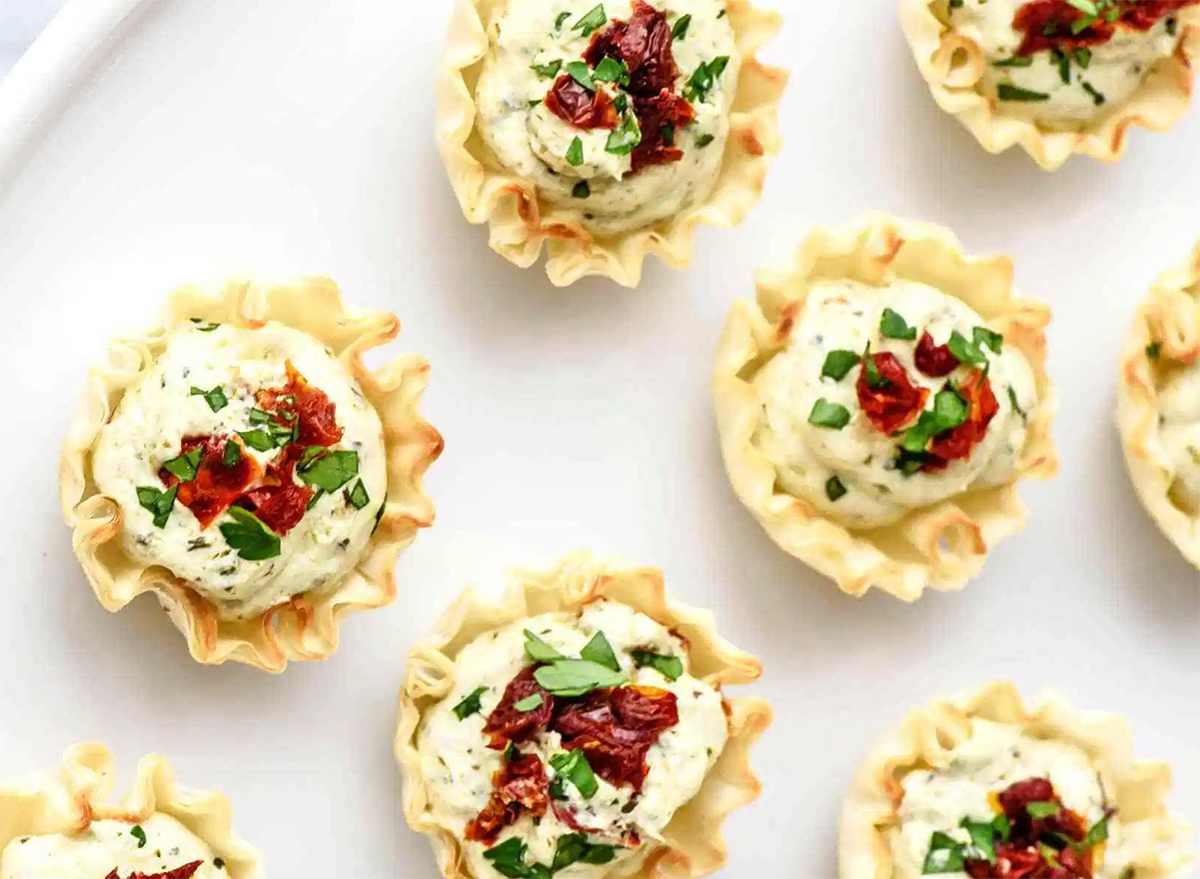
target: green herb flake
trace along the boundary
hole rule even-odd
[[[181,482],[190,482],[196,478],[203,453],[203,447],[197,447],[191,451],[165,462],[163,468],[178,478]]]
[[[997,86],[997,94],[1000,100],[1015,102],[1044,102],[1050,99],[1050,94],[1024,89],[1005,82]]]
[[[585,180],[576,184],[572,190],[572,196],[577,199],[587,199],[591,195],[589,183]]]
[[[683,40],[687,35],[692,19],[692,14],[685,14],[677,20],[672,29],[672,36],[673,40]]]
[[[531,631],[524,630],[525,643],[524,647],[526,655],[535,662],[553,662],[566,658],[558,651],[552,647]]]
[[[917,329],[908,325],[905,319],[898,313],[890,308],[885,308],[880,318],[880,332],[884,337],[904,341],[915,341],[917,336]]]
[[[257,451],[264,452],[273,450],[276,446],[274,437],[267,431],[260,429],[256,429],[243,432],[238,432],[238,435],[247,446]]]
[[[178,492],[178,486],[176,485],[165,491],[152,487],[138,487],[136,491],[140,506],[150,512],[153,517],[153,525],[157,528],[164,528],[168,521],[176,500]]]
[[[202,332],[209,333],[214,331],[219,328],[220,324],[213,322],[206,322],[200,318],[190,318],[190,320],[196,330]]]
[[[138,841],[138,849],[144,848],[147,843],[147,837],[143,828],[139,825],[134,825],[129,833]]]
[[[573,25],[572,29],[580,32],[581,36],[586,37],[590,36],[593,32],[606,24],[608,20],[605,10],[604,5],[600,4],[586,14]]]
[[[595,663],[616,672],[620,672],[620,666],[616,656],[609,642],[603,633],[598,631],[581,651],[580,658],[587,661]]]
[[[1047,801],[1034,801],[1026,804],[1026,810],[1030,817],[1036,819],[1041,819],[1049,817],[1058,813],[1061,808],[1058,803]]]
[[[583,660],[559,659],[550,664],[538,667],[534,673],[535,679],[541,687],[554,695],[571,698],[581,696],[595,689],[617,687],[627,683],[627,678],[597,663]]]
[[[518,711],[523,713],[533,711],[542,706],[544,699],[541,694],[536,693],[515,703],[513,707]]]
[[[616,83],[623,86],[628,86],[630,82],[630,72],[626,63],[607,55],[596,65],[593,75],[594,81]]]
[[[676,681],[684,674],[683,664],[679,657],[664,655],[641,649],[636,649],[629,652],[637,666],[652,668],[671,681]]]
[[[837,502],[848,493],[848,489],[839,477],[834,475],[825,483],[825,490],[827,498],[832,502]]]
[[[576,167],[583,164],[584,160],[584,146],[581,138],[577,135],[572,141],[566,154],[566,158],[569,164]]]
[[[808,419],[809,423],[819,427],[835,430],[841,430],[849,424],[851,415],[847,408],[839,404],[830,402],[825,398],[820,398],[815,403]]]
[[[856,352],[845,350],[833,350],[827,355],[822,368],[822,378],[829,378],[837,382],[843,380],[853,368],[862,361],[862,357]]]
[[[596,84],[593,78],[591,69],[584,61],[574,61],[565,65],[566,72],[580,85],[590,92],[596,92]]]
[[[228,401],[226,395],[219,386],[207,391],[193,386],[190,390],[190,396],[199,396],[203,397],[210,408],[214,413],[220,411],[228,405]]]
[[[995,354],[999,354],[1003,353],[1003,345],[1004,339],[1003,335],[982,326],[973,328],[972,335],[973,342],[981,349],[986,347],[992,350]]]
[[[583,751],[578,749],[555,755],[550,758],[550,765],[555,771],[557,775],[562,777],[576,788],[584,799],[591,799],[600,788],[592,769]]]
[[[626,113],[617,128],[610,132],[605,147],[605,151],[611,154],[621,156],[629,155],[642,142],[642,135],[639,123],[634,113]]]
[[[331,493],[340,489],[359,473],[359,454],[353,450],[325,450],[326,453],[306,463],[302,461],[297,467],[297,475],[304,483]]]
[[[531,65],[531,69],[540,75],[547,78],[555,78],[562,69],[563,62],[560,58],[548,63],[540,65],[536,64]]]
[[[707,147],[715,141],[715,135],[708,133],[702,133],[696,137],[695,141],[697,148],[702,149]]]
[[[481,686],[474,691],[457,704],[452,709],[457,718],[461,721],[481,711],[481,696],[487,691],[487,687]]]
[[[241,446],[235,441],[229,438],[226,443],[222,459],[222,463],[225,468],[231,469],[237,466],[242,458]]]
[[[250,561],[260,561],[278,557],[281,553],[281,538],[252,513],[239,507],[233,506],[228,508],[227,513],[233,521],[221,524],[220,530],[229,546],[238,551],[239,558]]]

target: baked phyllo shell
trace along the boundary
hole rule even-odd
[[[1124,155],[1130,131],[1139,126],[1154,131],[1167,131],[1184,117],[1191,102],[1194,84],[1193,66],[1200,55],[1200,7],[1181,8],[1178,13],[1181,35],[1176,53],[1155,66],[1130,98],[1080,130],[1051,130],[1026,119],[1005,113],[999,101],[980,92],[977,86],[989,66],[982,47],[949,27],[949,0],[900,0],[900,21],[920,71],[940,108],[959,119],[989,153],[997,154],[1019,144],[1045,170],[1056,170],[1076,153],[1110,163]]]
[[[1056,407],[1053,389],[1045,370],[1048,309],[1039,303],[1013,297],[1013,266],[1007,257],[966,257],[954,235],[940,227],[872,214],[845,228],[816,230],[803,242],[791,268],[765,270],[759,273],[756,300],[735,302],[720,339],[713,374],[717,423],[726,468],[736,493],[779,546],[832,579],[848,594],[861,595],[874,586],[907,601],[917,600],[925,589],[958,590],[980,571],[992,546],[1021,528],[1027,515],[1015,489],[1021,478],[1049,478],[1057,474],[1057,458],[1049,432]],[[792,329],[803,314],[810,289],[825,282],[849,281],[878,288],[897,280],[924,283],[970,306],[1024,356],[1032,368],[1040,404],[1029,420],[1025,445],[1018,456],[1011,481],[995,487],[958,494],[943,502],[918,508],[894,524],[868,530],[852,530],[821,515],[812,504],[779,488],[776,466],[753,441],[765,408],[752,379],[772,358],[786,349]]]
[[[1128,469],[1137,493],[1158,526],[1193,565],[1200,569],[1200,517],[1189,513],[1172,500],[1171,493],[1178,469],[1161,441],[1161,397],[1164,376],[1177,369],[1200,369],[1200,244],[1185,264],[1160,276],[1146,302],[1140,307],[1124,348],[1118,389],[1118,420]]]
[[[399,707],[395,750],[404,781],[403,806],[410,827],[429,836],[441,871],[447,879],[469,879],[460,838],[433,817],[427,784],[422,776],[418,739],[424,713],[454,690],[459,652],[478,637],[515,621],[545,613],[576,612],[602,598],[628,606],[672,630],[688,642],[691,674],[713,688],[751,683],[762,675],[761,661],[719,637],[712,614],[677,603],[667,595],[662,571],[651,568],[632,568],[605,562],[585,552],[570,555],[555,569],[545,572],[517,572],[499,603],[491,603],[469,588],[445,613],[432,636],[410,651]],[[758,798],[762,786],[750,766],[750,748],[771,722],[772,712],[766,701],[749,697],[728,698],[728,741],[695,797],[677,811],[663,833],[662,841],[644,841],[645,857],[626,863],[634,872],[605,874],[610,876],[665,877],[700,877],[716,871],[727,862],[727,850],[721,828],[727,815]]]
[[[900,781],[912,770],[943,766],[947,755],[970,737],[974,719],[1017,726],[1029,737],[1058,741],[1081,749],[1098,769],[1105,792],[1124,824],[1138,823],[1143,849],[1132,854],[1138,876],[1159,879],[1173,875],[1189,858],[1191,826],[1167,812],[1166,799],[1171,783],[1170,768],[1163,764],[1134,762],[1134,742],[1126,720],[1109,715],[1082,712],[1071,707],[1062,697],[1050,693],[1028,708],[1012,682],[994,682],[972,694],[936,702],[910,713],[900,725],[880,738],[855,776],[844,805],[839,836],[839,879],[890,879],[897,874],[888,833],[895,826],[903,789]]]
[[[737,92],[732,102],[729,135],[717,182],[708,198],[671,219],[629,232],[606,237],[585,229],[584,209],[557,207],[540,198],[535,183],[502,168],[485,146],[476,129],[478,116],[475,89],[490,43],[486,24],[507,7],[509,0],[456,0],[436,95],[436,137],[453,188],[468,222],[475,224],[489,223],[489,246],[518,267],[530,268],[548,249],[547,272],[553,284],[565,287],[586,276],[599,275],[631,288],[639,283],[646,255],[655,253],[673,268],[684,269],[691,259],[693,233],[699,224],[730,228],[742,222],[760,198],[770,160],[781,149],[776,109],[787,83],[786,71],[759,63],[754,55],[777,34],[782,22],[779,14],[757,9],[746,0],[724,0],[742,63]]]
[[[392,341],[400,331],[397,317],[383,312],[347,310],[336,285],[328,279],[316,278],[278,285],[233,281],[218,287],[184,287],[170,295],[159,326],[141,335],[113,339],[106,363],[92,370],[82,404],[69,429],[60,466],[60,490],[64,515],[73,532],[73,547],[102,606],[115,613],[143,592],[153,592],[187,640],[192,657],[203,663],[243,662],[271,672],[283,672],[289,660],[326,659],[337,648],[340,619],[352,611],[386,606],[396,598],[394,567],[399,554],[434,518],[433,504],[422,488],[423,474],[443,449],[442,436],[419,415],[418,404],[427,382],[429,364],[419,356],[406,354],[374,373],[362,363],[363,353]],[[208,598],[164,567],[139,564],[122,547],[123,510],[115,500],[100,493],[94,476],[94,455],[102,430],[114,415],[126,391],[138,383],[162,353],[173,328],[190,320],[254,329],[272,321],[308,334],[328,348],[352,377],[383,422],[388,494],[378,525],[357,565],[346,575],[317,592],[302,594],[249,619],[227,619]]]
[[[121,801],[113,802],[115,766],[113,756],[103,745],[92,743],[73,746],[66,751],[58,776],[48,774],[0,784],[0,852],[16,839],[57,834],[73,836],[85,833],[93,822],[109,820],[132,824],[148,821],[154,815],[167,815],[204,843],[224,862],[224,869],[232,879],[261,879],[265,875],[260,854],[234,833],[232,826],[232,810],[228,799],[220,793],[178,786],[172,766],[161,756],[146,756],[140,761],[133,786]]]

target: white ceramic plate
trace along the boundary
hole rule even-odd
[[[1175,806],[1200,820],[1200,579],[1148,522],[1125,479],[1112,414],[1118,342],[1153,276],[1183,258],[1200,234],[1200,111],[1166,136],[1135,135],[1129,157],[1113,168],[1078,159],[1052,177],[1017,152],[994,159],[934,107],[903,43],[892,2],[787,2],[789,26],[768,57],[796,68],[782,114],[787,149],[771,172],[764,202],[738,231],[702,230],[692,271],[676,274],[654,263],[638,292],[595,282],[555,291],[539,271],[517,271],[487,249],[484,231],[466,226],[448,187],[431,137],[433,77],[450,3],[364,0],[75,0],[0,91],[0,376],[4,376],[0,524],[0,778],[55,765],[62,746],[98,737],[116,749],[125,771],[147,750],[168,754],[187,783],[223,788],[234,800],[237,828],[267,854],[270,875],[287,879],[392,879],[436,874],[425,840],[405,828],[391,749],[395,701],[405,651],[467,582],[497,582],[504,567],[586,546],[665,567],[670,586],[688,601],[715,608],[727,636],[764,656],[768,674],[757,692],[775,701],[778,719],[755,756],[766,782],[763,799],[730,820],[730,878],[833,876],[836,826],[843,790],[871,740],[917,702],[1006,675],[1030,692],[1056,686],[1078,704],[1130,716],[1143,754],[1176,766]],[[333,274],[354,303],[395,309],[405,323],[399,347],[426,353],[434,367],[425,409],[448,443],[427,481],[440,517],[399,563],[401,596],[393,608],[353,617],[333,661],[293,667],[280,679],[242,667],[201,668],[149,597],[113,617],[98,606],[77,566],[57,507],[58,443],[87,372],[112,332],[145,324],[174,284],[233,272]],[[1057,429],[1063,477],[1025,490],[1032,526],[996,551],[984,576],[959,595],[932,595],[910,608],[879,594],[853,601],[774,547],[732,495],[719,459],[707,379],[716,338],[732,299],[750,294],[754,267],[784,258],[813,223],[843,221],[873,207],[950,224],[972,250],[1013,253],[1022,290],[1055,306],[1051,366],[1064,402]]]

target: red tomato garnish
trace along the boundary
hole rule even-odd
[[[265,524],[280,536],[285,536],[301,521],[315,492],[308,486],[297,483],[294,478],[295,468],[305,451],[304,447],[297,443],[287,447],[279,458],[268,466],[260,486],[245,493],[242,502]]]
[[[642,132],[642,140],[634,150],[631,159],[631,171],[635,173],[645,167],[676,162],[683,158],[683,151],[674,146],[674,134],[670,135],[672,144],[668,145],[664,129],[673,132],[683,128],[695,119],[694,109],[690,103],[666,88],[656,98],[636,98],[634,102]]]
[[[679,723],[677,697],[671,692],[646,687],[623,687],[615,689],[592,691],[580,700],[565,705],[551,723],[551,729],[560,732],[564,749],[583,749],[595,773],[615,786],[627,785],[640,792],[648,770],[645,760],[646,754],[665,731]]]
[[[572,76],[564,74],[560,76],[545,98],[546,108],[565,121],[582,129],[612,129],[617,127],[619,118],[610,96],[602,89],[593,92],[580,85]]]
[[[948,345],[936,346],[929,332],[923,332],[914,352],[915,364],[919,371],[928,376],[940,378],[949,375],[961,364],[958,358],[953,354]]]
[[[666,89],[673,88],[679,73],[673,57],[673,42],[670,25],[665,14],[642,0],[635,0],[632,16],[628,22],[615,21],[606,29],[594,35],[584,57],[591,67],[596,67],[604,57],[611,57],[625,62],[630,72],[629,92],[638,97],[653,98]]]
[[[1042,777],[1015,783],[998,795],[999,803],[1010,823],[1009,840],[995,844],[997,860],[994,864],[984,860],[967,860],[964,871],[974,879],[1092,879],[1093,855],[1091,847],[1081,852],[1066,844],[1061,850],[1052,849],[1052,861],[1038,844],[1046,839],[1055,840],[1061,836],[1075,842],[1082,842],[1087,836],[1087,828],[1081,816],[1063,806],[1051,781]],[[1029,803],[1054,803],[1060,807],[1056,813],[1043,818],[1035,818],[1028,813]]]
[[[164,872],[149,874],[138,872],[131,873],[124,879],[191,879],[203,864],[203,861],[196,861],[186,865]],[[105,879],[122,879],[116,867]]]
[[[1092,22],[1089,15],[1065,0],[1032,0],[1019,9],[1014,17],[1013,29],[1026,34],[1016,54],[1025,57],[1044,50],[1072,51],[1109,42],[1119,26],[1145,31],[1150,29],[1163,17],[1186,7],[1196,5],[1200,0],[1141,0],[1120,3],[1120,15],[1111,23],[1104,14]],[[1073,30],[1076,22],[1090,20],[1089,26],[1078,33]]]
[[[872,387],[868,379],[868,370],[865,363],[861,370],[857,385],[858,400],[864,413],[873,425],[881,432],[890,435],[917,418],[923,409],[929,396],[929,390],[913,385],[902,365],[892,353],[878,353],[870,356],[881,377],[886,383],[879,387]]]
[[[227,444],[237,440],[216,436],[191,436],[183,438],[180,456],[198,449],[203,449],[196,477],[193,481],[182,482],[165,468],[159,471],[159,477],[167,487],[179,485],[177,500],[194,514],[202,529],[206,529],[239,498],[242,494],[259,476],[261,469],[254,459],[243,453],[232,467],[227,467],[223,461]]]
[[[554,697],[537,683],[534,676],[535,668],[531,666],[522,670],[508,685],[500,702],[488,717],[484,731],[491,735],[490,748],[496,750],[504,750],[510,742],[526,742],[550,722],[554,706]],[[531,712],[516,711],[515,704],[534,695],[542,696],[542,704]]]
[[[985,438],[988,427],[1000,408],[988,378],[980,371],[976,369],[958,389],[959,394],[967,401],[969,408],[967,420],[956,428],[934,437],[928,451],[930,459],[923,468],[928,472],[944,469],[950,461],[969,458],[974,448]]]
[[[516,823],[524,812],[536,818],[546,814],[549,804],[548,781],[543,763],[538,756],[530,754],[511,761],[506,760],[493,777],[493,792],[488,803],[478,817],[468,824],[464,836],[468,840],[492,843],[503,829]]]
[[[299,419],[299,426],[297,442],[303,445],[333,446],[342,439],[344,432],[337,424],[336,407],[324,392],[311,386],[288,360],[286,366],[288,382],[284,387],[259,391],[256,396],[259,407],[276,415],[275,422],[282,425],[292,423],[291,415]]]

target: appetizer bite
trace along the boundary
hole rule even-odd
[[[66,752],[59,776],[0,784],[0,879],[260,879],[264,875],[259,854],[232,832],[230,803],[219,793],[179,788],[169,765],[162,757],[148,756],[140,762],[135,784],[121,805],[111,803],[114,766],[112,755],[100,744],[74,746]]]
[[[780,546],[858,596],[874,586],[911,601],[925,589],[958,590],[980,570],[992,545],[1022,527],[1026,514],[1016,495],[1016,482],[1025,477],[1048,478],[1057,472],[1049,430],[1056,402],[1044,368],[1047,307],[1014,297],[1009,259],[964,257],[956,239],[946,229],[873,215],[843,230],[818,230],[805,241],[791,270],[761,272],[756,300],[736,302],[720,340],[714,371],[715,404],[724,462],[738,496]]]
[[[491,224],[490,246],[516,265],[529,268],[549,245],[548,274],[555,285],[567,285],[587,275],[602,275],[628,286],[637,286],[646,253],[656,253],[677,269],[690,260],[692,232],[699,222],[729,227],[741,222],[759,197],[770,156],[779,151],[776,106],[786,83],[786,73],[757,63],[754,53],[778,32],[779,16],[755,9],[743,0],[458,0],[438,87],[437,138],[453,187],[469,222]]]
[[[1125,347],[1119,384],[1118,420],[1128,469],[1138,494],[1159,527],[1193,565],[1200,569],[1200,245],[1178,270],[1166,272],[1157,281],[1146,303],[1139,310]]]
[[[761,663],[718,637],[711,615],[671,602],[659,570],[619,568],[579,553],[548,574],[519,573],[500,605],[485,604],[470,590],[445,614],[436,635],[412,651],[401,697],[396,751],[404,779],[404,810],[411,827],[430,836],[441,871],[452,879],[495,879],[499,877],[609,877],[704,876],[720,868],[727,858],[721,827],[727,814],[757,798],[760,786],[749,765],[749,748],[770,722],[770,706],[754,698],[726,699],[723,686],[753,682],[761,675]]]
[[[1044,169],[1055,170],[1075,153],[1115,162],[1124,152],[1129,131],[1136,125],[1162,132],[1183,118],[1192,98],[1193,63],[1200,54],[1200,0],[901,0],[901,19],[918,64],[940,108],[958,118],[990,153],[999,153],[1019,143]]]
[[[1193,859],[1193,829],[1166,809],[1171,770],[1161,764],[1135,763],[1129,726],[1121,718],[1075,711],[1059,697],[1049,696],[1027,711],[1012,683],[997,682],[970,696],[938,702],[916,711],[878,743],[855,778],[843,809],[840,838],[839,879],[908,879],[924,875],[1009,879],[1164,879],[1178,875]]]
[[[60,475],[64,513],[74,532],[74,548],[101,603],[110,611],[120,610],[141,592],[154,591],[200,662],[215,664],[231,659],[279,673],[290,659],[325,659],[337,646],[338,619],[352,610],[385,606],[395,599],[394,565],[397,554],[433,521],[433,505],[421,488],[422,474],[443,448],[441,437],[418,413],[417,405],[427,382],[428,363],[410,354],[373,375],[360,359],[366,351],[395,339],[400,324],[387,313],[347,311],[333,282],[315,279],[276,287],[234,281],[219,289],[186,288],[171,295],[160,326],[143,336],[114,340],[107,364],[93,371],[85,401],[66,439]]]

